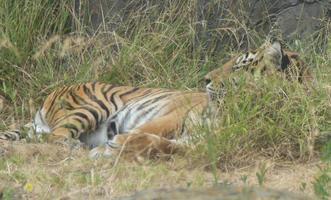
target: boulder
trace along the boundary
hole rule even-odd
[[[198,29],[200,37],[208,41],[206,46],[209,50],[212,45],[217,50],[230,44],[224,45],[226,41],[235,41],[229,45],[246,48],[249,43],[257,39],[264,39],[268,36],[283,40],[290,42],[297,39],[310,39],[316,37],[319,32],[324,25],[323,21],[331,20],[331,0],[289,0],[285,1],[281,0],[237,0],[227,1],[221,0],[217,1],[203,0],[198,0],[197,10],[198,21],[205,22]],[[214,43],[217,43],[216,48]]]
[[[234,46],[247,48],[247,44],[257,39],[265,39],[266,35],[275,35],[279,38],[287,41],[291,41],[302,38],[307,39],[315,37],[318,32],[324,25],[323,20],[328,22],[331,18],[331,0],[262,0],[198,0],[190,5],[194,7],[192,10],[195,23],[194,24],[197,34],[197,44],[204,47],[210,51],[219,50],[223,48],[225,43]],[[157,16],[166,7],[172,2],[170,1],[144,0],[137,1],[129,0],[75,0],[74,10],[75,18],[87,25],[87,29],[92,33],[99,31],[116,31],[120,21],[125,21],[137,11],[145,10],[146,13],[155,12]],[[256,38],[257,34],[259,38]]]

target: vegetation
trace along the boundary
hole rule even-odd
[[[195,137],[185,156],[177,154],[167,161],[161,160],[111,161],[104,159],[92,161],[87,159],[86,150],[69,149],[51,144],[38,143],[22,144],[24,143],[0,144],[0,199],[13,199],[22,197],[35,198],[60,198],[73,195],[84,197],[87,193],[91,198],[120,195],[147,188],[155,184],[159,187],[179,186],[194,187],[209,186],[225,177],[225,173],[232,170],[256,165],[257,160],[276,163],[271,166],[262,163],[257,171],[253,173],[254,181],[247,176],[251,173],[238,174],[235,179],[246,184],[256,183],[267,186],[269,177],[278,166],[302,164],[316,171],[304,173],[316,175],[314,180],[299,183],[294,187],[306,192],[314,193],[322,198],[330,197],[330,142],[331,123],[330,108],[331,90],[330,85],[331,47],[330,22],[326,22],[314,43],[298,40],[295,45],[287,45],[288,49],[299,52],[307,60],[315,80],[307,85],[280,77],[272,79],[266,77],[256,80],[244,73],[235,89],[229,88],[216,120],[201,127],[193,127],[192,132]],[[36,107],[40,106],[44,98],[54,89],[66,85],[85,82],[100,81],[120,85],[131,85],[145,87],[162,87],[183,90],[204,91],[203,75],[219,66],[239,51],[234,45],[224,46],[223,51],[210,53],[205,49],[203,40],[197,43],[196,20],[192,14],[193,3],[189,1],[173,1],[167,4],[164,9],[135,10],[127,19],[116,20],[116,31],[108,29],[93,35],[88,33],[86,21],[71,17],[73,1],[33,0],[0,2],[0,130],[19,127],[31,119]],[[263,37],[257,33],[246,31],[248,38],[257,38],[251,47],[256,47],[263,43]],[[320,156],[324,157],[318,171],[317,165],[310,164],[318,162]],[[235,36],[240,33],[234,28],[230,32]]]

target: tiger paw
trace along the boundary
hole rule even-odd
[[[94,148],[88,153],[88,157],[92,159],[94,159],[102,157],[111,157],[115,155],[115,153],[109,146],[105,145],[103,146],[98,146]]]

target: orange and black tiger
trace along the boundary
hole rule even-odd
[[[118,86],[102,83],[89,83],[63,87],[56,90],[48,96],[40,110],[36,112],[33,122],[33,131],[38,134],[43,133],[50,134],[50,141],[56,141],[78,140],[92,148],[88,156],[93,157],[112,155],[115,149],[122,148],[126,151],[141,153],[154,151],[169,154],[175,152],[181,146],[175,139],[183,137],[180,133],[185,132],[185,123],[188,119],[195,124],[199,124],[204,119],[203,114],[207,110],[213,110],[215,96],[221,99],[224,95],[224,88],[215,85],[221,85],[225,81],[240,75],[240,71],[254,71],[254,74],[263,72],[267,74],[275,71],[282,71],[286,73],[298,72],[298,79],[304,79],[306,75],[306,65],[300,60],[299,55],[291,52],[284,52],[278,42],[272,44],[268,43],[255,50],[240,55],[231,60],[220,68],[212,71],[206,75],[206,92],[196,92],[182,91],[159,88],[139,88],[127,86]],[[9,131],[0,135],[0,139],[7,140],[20,139],[19,131]]]

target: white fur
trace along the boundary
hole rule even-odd
[[[113,153],[111,149],[106,145],[102,145],[104,146],[98,146],[94,148],[88,153],[88,157],[92,159],[98,158],[101,157],[109,157],[113,155]]]
[[[39,110],[38,110],[35,115],[32,126],[35,133],[40,134],[46,133],[46,134],[51,132],[51,130],[46,121],[41,111]],[[32,125],[28,124],[25,126],[28,127]],[[31,136],[31,131],[29,131],[29,136]]]
[[[95,147],[96,146],[101,146],[106,144],[108,140],[107,131],[107,124],[105,121],[104,123],[100,125],[100,126],[94,133],[90,134],[87,135],[84,142],[86,144],[89,146]]]

